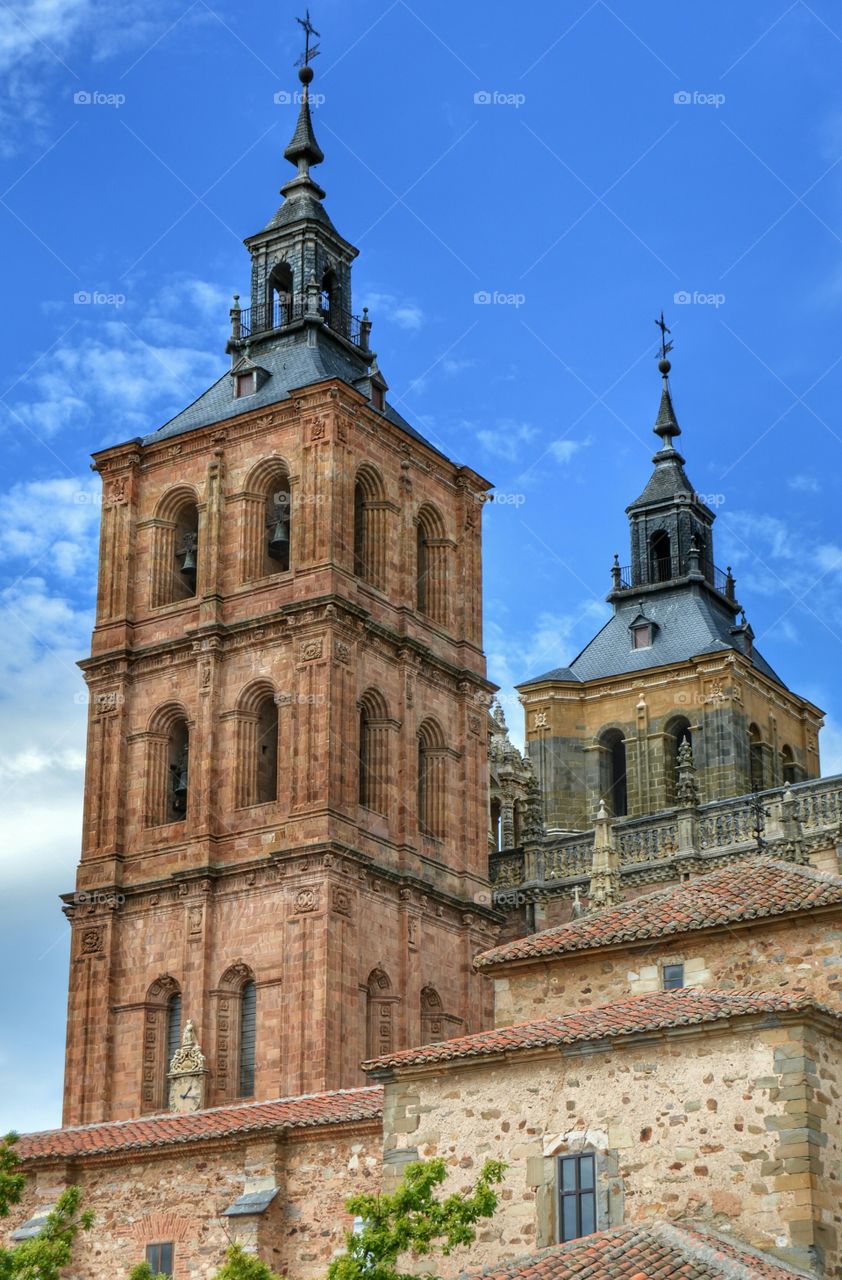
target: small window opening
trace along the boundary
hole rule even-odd
[[[241,398],[249,396],[255,393],[257,388],[256,383],[256,371],[253,370],[248,372],[237,374],[235,380],[235,398]]]
[[[595,1159],[593,1153],[558,1157],[559,1234],[559,1242],[564,1243],[596,1232],[596,1208]]]
[[[667,964],[663,966],[662,977],[662,986],[664,991],[681,989],[685,986],[684,975],[684,964]]]
[[[157,1243],[146,1245],[146,1260],[150,1267],[153,1276],[163,1275],[172,1278],[174,1248],[173,1243]]]

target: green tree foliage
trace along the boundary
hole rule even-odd
[[[60,1280],[60,1272],[70,1261],[73,1243],[79,1231],[91,1229],[94,1215],[89,1211],[80,1211],[81,1191],[73,1185],[62,1193],[38,1234],[9,1248],[0,1248],[0,1280]],[[18,1136],[10,1133],[0,1143],[0,1216],[7,1216],[11,1207],[19,1203],[24,1190],[25,1176],[20,1170],[18,1158],[14,1148]]]
[[[162,1273],[153,1274],[150,1264],[146,1261],[142,1261],[132,1268],[128,1276],[128,1280],[167,1280],[167,1277]]]
[[[269,1268],[267,1264],[247,1253],[239,1243],[235,1243],[229,1248],[226,1258],[226,1262],[220,1271],[216,1273],[214,1280],[282,1280],[279,1276]]]
[[[393,1194],[361,1194],[348,1199],[345,1207],[363,1221],[362,1230],[346,1237],[346,1253],[330,1263],[327,1280],[417,1280],[417,1275],[399,1271],[397,1265],[400,1255],[427,1256],[437,1247],[443,1255],[449,1255],[457,1246],[470,1244],[476,1238],[476,1223],[493,1215],[499,1198],[494,1186],[502,1181],[506,1166],[501,1161],[487,1160],[471,1193],[453,1193],[442,1199],[436,1197],[435,1190],[446,1180],[447,1168],[444,1158],[408,1163],[401,1184]]]

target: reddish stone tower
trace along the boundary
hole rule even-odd
[[[406,1045],[478,1030],[491,1021],[485,982],[471,973],[472,956],[492,942],[487,886],[486,681],[481,632],[481,508],[487,482],[443,456],[391,407],[369,341],[370,323],[351,314],[351,264],[357,252],[332,226],[309,168],[324,159],[312,129],[307,93],[313,70],[304,63],[300,120],[285,155],[298,170],[268,226],[246,241],[252,260],[251,306],[232,309],[231,370],[159,431],[96,454],[104,489],[97,616],[91,655],[82,665],[91,691],[83,846],[76,891],[66,902],[73,925],[64,1123],[133,1117],[167,1106],[167,1067],[188,1018],[193,1021],[207,1064],[204,1105],[357,1085],[361,1059]]]

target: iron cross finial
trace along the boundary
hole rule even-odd
[[[673,341],[667,341],[667,336],[672,332],[665,323],[663,310],[660,314],[660,318],[654,322],[661,332],[660,349],[658,355],[661,360],[665,360],[673,347]]]
[[[315,29],[310,18],[309,9],[306,9],[304,18],[297,17],[296,20],[303,29],[305,36],[305,51],[303,56],[296,65],[303,66],[307,66],[315,56],[318,56],[319,50],[318,45],[310,46],[310,36],[320,37],[320,33]]]

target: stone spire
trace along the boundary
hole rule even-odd
[[[681,433],[681,429],[677,421],[671,398],[669,383],[669,375],[671,368],[671,362],[665,357],[659,361],[659,370],[662,376],[662,388],[660,404],[656,422],[653,428],[654,433],[660,437],[662,442],[662,450],[674,450],[673,439]]]
[[[284,152],[284,157],[297,168],[297,176],[281,188],[281,194],[288,198],[306,189],[314,194],[320,201],[326,193],[313,179],[310,173],[310,166],[324,162],[324,155],[315,137],[310,111],[309,88],[314,76],[313,67],[305,62],[299,69],[298,74],[302,87],[301,103],[297,124],[291,140]]]

